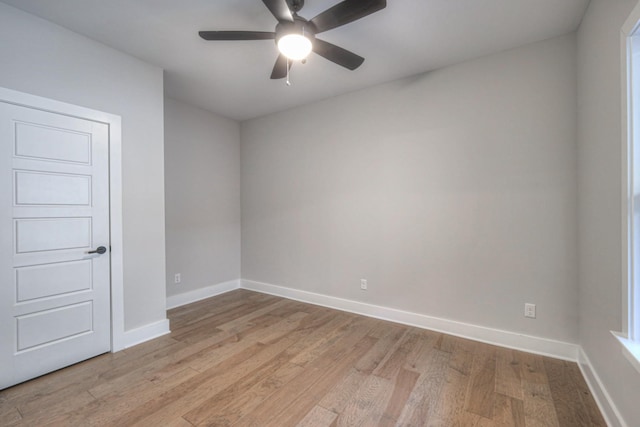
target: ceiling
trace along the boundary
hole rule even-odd
[[[364,64],[355,71],[349,71],[312,53],[305,65],[295,63],[291,71],[291,86],[286,86],[284,81],[269,78],[278,50],[272,40],[222,42],[204,41],[197,34],[199,30],[242,30],[273,31],[276,21],[260,0],[0,0],[5,3],[55,23],[165,69],[165,92],[169,96],[236,120],[243,120],[283,110],[359,89],[413,75],[481,56],[572,32],[578,27],[590,0],[388,0],[386,9],[342,27],[323,33],[318,37],[366,57]],[[339,0],[306,0],[300,15],[308,19],[336,4]]]

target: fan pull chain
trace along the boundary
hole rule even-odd
[[[290,70],[289,61],[291,59],[287,58],[287,62],[286,67],[287,65],[286,83],[287,86],[291,86],[291,83],[289,77],[289,68]]]

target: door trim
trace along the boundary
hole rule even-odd
[[[111,278],[111,351],[116,352],[124,349],[126,345],[124,325],[124,297],[123,274],[123,232],[122,209],[122,162],[121,129],[121,117],[111,114],[50,99],[5,88],[0,87],[0,102],[6,103],[98,122],[106,124],[109,129],[109,186],[110,222],[111,262],[110,266]]]

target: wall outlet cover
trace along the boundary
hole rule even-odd
[[[525,317],[530,318],[536,318],[536,305],[534,304],[529,303],[525,303],[525,309],[524,313]]]

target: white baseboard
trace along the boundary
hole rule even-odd
[[[474,325],[376,305],[319,294],[260,282],[242,279],[229,281],[181,294],[171,296],[167,298],[167,309],[174,308],[241,288],[349,312],[366,316],[431,330],[509,348],[571,361],[578,361],[579,346],[575,344]]]
[[[170,326],[168,318],[163,320],[130,330],[124,332],[124,347],[125,349],[136,345],[170,333]]]
[[[469,324],[370,304],[264,283],[242,279],[240,288],[245,289],[345,311],[366,316],[431,330],[509,348],[571,361],[577,361],[579,345],[574,344]]]
[[[221,283],[191,291],[167,297],[166,305],[167,309],[171,309],[218,295],[240,288],[240,279]]]
[[[579,354],[578,364],[582,373],[603,416],[606,422],[609,427],[628,427],[622,416],[610,396],[592,365],[584,350],[580,347]]]

